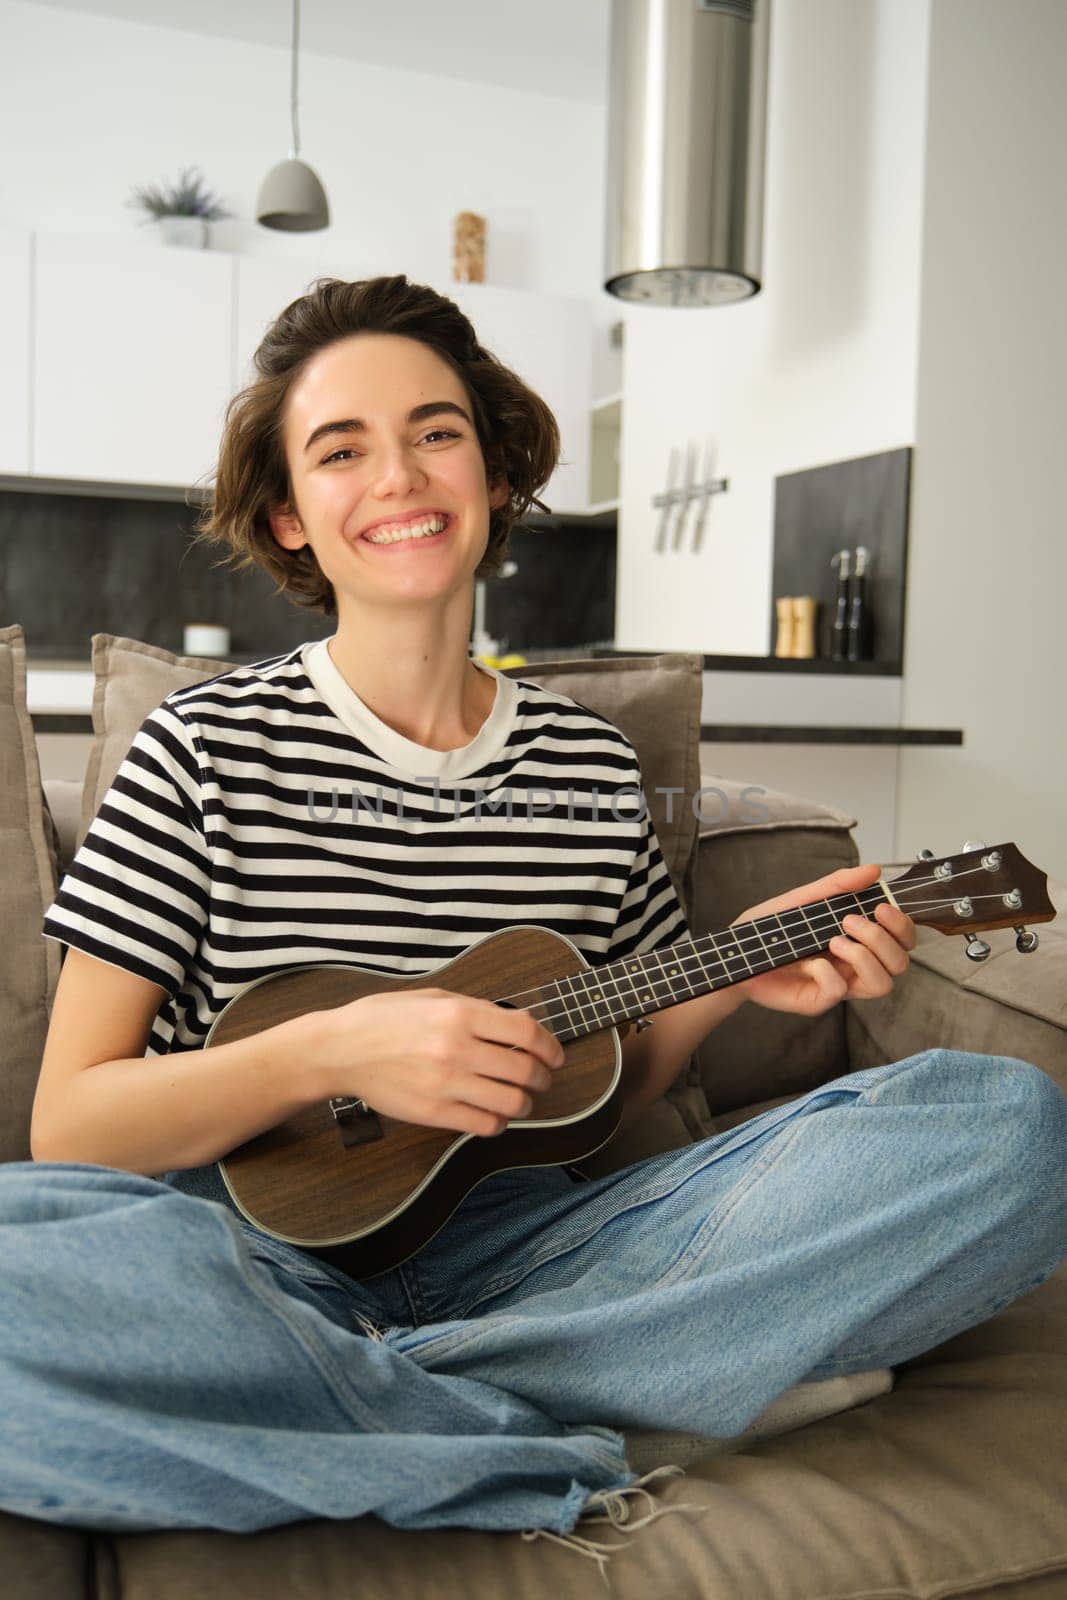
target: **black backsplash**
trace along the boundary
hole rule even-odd
[[[198,621],[226,626],[231,632],[231,657],[253,659],[287,650],[304,641],[334,633],[337,620],[299,608],[275,593],[273,581],[258,567],[240,570],[218,565],[222,548],[191,543],[197,511],[179,502],[42,492],[0,491],[0,620],[22,625],[30,658],[88,660],[92,633],[113,633],[181,652],[184,625]]]
[[[230,660],[253,660],[335,633],[337,619],[298,607],[275,592],[274,582],[258,566],[237,570],[221,562],[222,548],[192,542],[197,510],[180,502],[0,488],[0,625],[21,624],[30,658],[88,661],[92,633],[120,634],[181,653],[184,625],[197,622],[226,626],[231,634]],[[512,577],[487,582],[485,629],[508,650],[610,643],[614,636],[615,526],[552,519],[550,526],[515,527],[508,555],[519,567]]]
[[[776,635],[775,597],[811,595],[817,600],[815,641],[817,658],[829,660],[838,580],[830,558],[841,547],[866,546],[871,557],[866,588],[873,619],[872,661],[900,670],[903,663],[904,617],[910,489],[911,446],[777,476],[775,485],[773,569],[770,614],[770,647],[773,652]]]
[[[554,516],[542,523],[517,526],[512,533],[507,558],[516,562],[517,570],[511,577],[492,579],[487,583],[484,618],[486,633],[498,641],[501,652],[610,643],[615,636],[616,527],[613,519],[603,522]]]

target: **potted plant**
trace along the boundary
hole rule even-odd
[[[188,168],[183,171],[177,183],[171,186],[144,186],[136,188],[125,204],[147,212],[144,222],[158,221],[163,243],[202,249],[207,243],[207,222],[233,216],[202,185],[202,177],[197,168]]]

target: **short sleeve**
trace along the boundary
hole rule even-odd
[[[636,852],[611,943],[605,960],[614,960],[647,953],[690,937],[686,916],[664,861],[651,817],[646,805],[641,841]]]
[[[149,714],[138,731],[43,920],[43,934],[160,985],[171,996],[177,993],[199,943],[208,918],[210,874],[202,806],[200,770],[191,732],[177,711],[165,702]]]

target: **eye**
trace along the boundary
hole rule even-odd
[[[343,456],[359,454],[350,447],[344,447],[324,458],[322,465],[341,459]],[[424,442],[435,436],[446,438],[456,438],[461,437],[456,431],[445,429],[435,429],[424,435]]]

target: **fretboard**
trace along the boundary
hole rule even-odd
[[[880,882],[854,893],[843,894],[751,920],[643,955],[613,961],[542,986],[529,1010],[548,1029],[564,1042],[666,1008],[826,950],[848,914],[860,914],[873,921],[876,907],[891,899]]]

